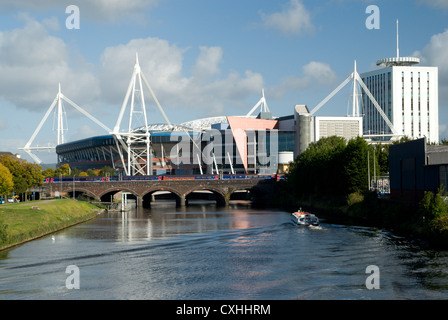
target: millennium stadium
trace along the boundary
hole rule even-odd
[[[287,172],[289,164],[312,143],[324,137],[335,136],[343,137],[347,140],[361,136],[370,141],[381,141],[392,140],[402,136],[385,112],[386,108],[382,99],[379,104],[376,98],[379,94],[374,86],[371,93],[371,79],[357,73],[355,61],[353,72],[340,85],[315,107],[311,110],[304,103],[291,106],[291,115],[280,117],[273,115],[267,104],[263,89],[261,98],[246,115],[234,116],[222,116],[199,119],[173,125],[169,120],[140,68],[137,55],[135,66],[117,121],[113,129],[109,128],[62,94],[60,89],[55,99],[31,138],[23,149],[39,163],[39,159],[32,152],[47,148],[55,148],[58,160],[58,165],[69,164],[70,168],[75,168],[85,171],[89,169],[113,168],[117,176],[138,176],[221,175],[270,175]],[[64,140],[64,122],[62,118],[62,101],[68,103],[106,130],[107,134],[70,142]],[[315,113],[349,82],[353,83],[353,113],[347,116],[316,116]],[[58,134],[58,144],[53,147],[32,147],[33,140],[53,109],[57,112]],[[145,100],[149,96],[154,101],[166,123],[151,124],[147,122]],[[381,124],[376,131],[374,127],[369,127],[368,134],[362,129],[369,120],[363,108],[369,104],[369,114],[375,114],[376,121]],[[130,116],[126,121],[126,130],[121,126],[126,114]],[[147,89],[148,94],[144,95],[143,89]]]
[[[307,107],[303,105],[294,106],[294,115],[274,118],[267,108],[254,116],[226,116],[200,119],[176,125],[158,124],[138,128],[125,135],[113,134],[88,138],[58,145],[56,149],[59,164],[68,163],[71,168],[88,169],[98,169],[108,166],[125,175],[178,175],[201,174],[272,174],[285,172],[288,165],[300,151],[305,149],[310,142],[310,134],[300,140],[299,134],[310,130],[310,117],[306,116]],[[314,120],[324,134],[318,138],[338,134],[350,139],[361,134],[361,122],[359,118],[346,117],[319,117]]]

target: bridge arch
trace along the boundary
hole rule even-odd
[[[217,206],[224,206],[228,204],[228,200],[222,190],[216,189],[212,187],[209,186],[205,187],[192,189],[185,195],[186,205],[194,203],[195,200],[210,201],[215,201]]]
[[[142,203],[143,207],[149,207],[152,205],[159,203],[164,203],[175,202],[176,206],[180,206],[185,199],[183,195],[179,193],[179,191],[172,188],[166,187],[156,187],[145,191],[142,195]]]
[[[138,194],[136,194],[133,190],[126,188],[110,188],[105,190],[99,194],[99,198],[101,202],[113,202],[113,198],[117,193],[124,192],[128,193],[131,195],[127,195],[127,199],[134,199],[137,205],[138,198]]]
[[[73,188],[66,188],[62,191],[65,192],[67,195],[67,197],[72,198],[73,198],[73,194],[76,199],[83,198],[88,198],[92,199],[96,201],[100,201],[100,197],[99,197],[91,191],[86,189],[81,188],[77,188],[75,187],[74,191]]]
[[[253,200],[254,197],[256,192],[252,187],[247,187],[245,188],[240,188],[233,190],[232,191],[229,198],[230,201],[235,200],[241,200],[246,201]]]

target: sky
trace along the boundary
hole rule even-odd
[[[400,22],[400,56],[415,56],[421,58],[421,65],[439,67],[439,123],[440,139],[448,137],[448,1],[444,0],[231,0],[26,0],[1,0],[0,5],[0,150],[21,154],[24,159],[33,160],[22,150],[57,95],[59,83],[64,95],[110,128],[115,126],[132,74],[137,52],[141,69],[170,121],[176,124],[205,117],[229,115],[246,115],[258,101],[264,88],[267,103],[274,116],[292,115],[295,104],[306,104],[311,110],[353,72],[355,59],[359,73],[375,70],[377,59],[396,56],[396,19]],[[64,103],[68,129],[65,133],[66,140],[71,141],[109,133],[68,104]],[[348,85],[315,114],[345,117],[348,113],[351,90]],[[56,126],[54,114],[50,114],[31,146],[56,145]],[[146,102],[149,123],[164,123],[163,118],[148,94]],[[45,163],[57,162],[55,152],[35,152]],[[126,127],[129,116],[125,114],[120,128]],[[376,11],[368,10],[374,4]]]

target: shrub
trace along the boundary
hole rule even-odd
[[[350,206],[354,205],[354,204],[363,202],[364,200],[364,196],[361,192],[357,191],[358,192],[354,192],[348,195],[347,200],[347,204]]]
[[[442,192],[440,189],[437,193],[426,191],[419,205],[419,210],[423,221],[426,227],[430,229],[430,231],[437,231],[441,232],[448,229],[448,204],[444,201]]]

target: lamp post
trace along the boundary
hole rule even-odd
[[[75,195],[75,175],[73,175],[73,200],[76,200]]]
[[[368,190],[370,191],[370,165],[370,157],[369,153],[370,155],[369,149],[367,149],[367,159],[368,175]]]

